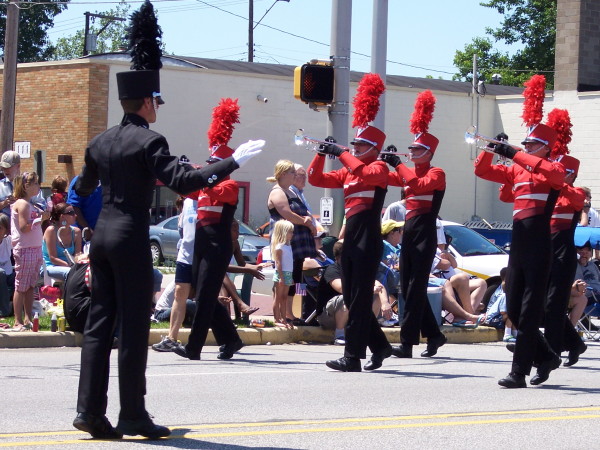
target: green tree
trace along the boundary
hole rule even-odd
[[[131,6],[123,1],[115,7],[117,8],[102,12],[95,12],[95,14],[111,17],[127,18],[126,22],[102,18],[90,18],[90,33],[98,35],[97,42],[97,48],[93,53],[102,53],[118,51],[123,44],[128,24],[128,13]],[[57,40],[52,57],[55,60],[74,59],[82,56],[84,48],[84,29],[80,29],[75,34]]]
[[[52,28],[55,16],[67,8],[63,0],[30,0],[21,2],[19,14],[19,32],[17,48],[17,61],[21,63],[24,62],[34,62],[47,60],[53,52],[53,48],[47,35],[47,30]],[[0,8],[0,46],[4,52],[6,22],[7,2],[4,2]]]
[[[556,32],[556,18],[557,0],[490,0],[479,5],[495,9],[505,17],[499,27],[494,29],[488,27],[485,33],[494,39],[477,37],[461,51],[457,51],[454,58],[454,63],[460,71],[452,78],[472,81],[472,65],[473,55],[478,55],[478,76],[489,83],[493,74],[500,74],[504,85],[520,85],[534,74],[541,73],[546,76],[549,88],[553,87]],[[494,42],[503,42],[508,45],[518,45],[523,46],[511,55],[507,52],[503,53],[493,47]]]

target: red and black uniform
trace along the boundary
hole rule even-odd
[[[518,332],[512,367],[513,373],[529,376],[533,361],[547,361],[556,356],[539,330],[546,296],[552,255],[550,235],[550,218],[564,180],[565,172],[562,164],[554,162],[521,152],[515,153],[512,166],[492,165],[493,153],[482,152],[475,162],[475,174],[481,178],[511,186],[514,194],[513,225],[511,248],[506,281],[507,313]]]
[[[401,344],[418,345],[420,334],[429,339],[438,337],[442,334],[427,297],[428,280],[437,245],[436,221],[445,191],[446,183],[444,170],[425,163],[411,169],[402,164],[396,166],[396,172],[389,173],[389,185],[405,187],[406,214],[400,263],[402,292],[405,300],[404,318],[401,327]]]
[[[325,157],[320,155],[315,156],[308,169],[308,181],[314,186],[326,188],[343,188],[345,200],[346,230],[341,256],[342,278],[342,288],[344,300],[349,310],[349,318],[345,333],[346,341],[344,357],[362,359],[366,357],[366,347],[369,347],[372,353],[382,352],[391,347],[372,312],[373,290],[383,246],[381,235],[381,211],[387,190],[388,166],[382,161],[374,161],[368,164],[363,163],[348,152],[344,152],[339,159],[345,167],[323,174]]]
[[[233,343],[239,340],[236,329],[226,308],[217,300],[233,251],[231,236],[231,227],[238,200],[239,187],[236,181],[226,178],[213,187],[201,189],[193,198],[197,198],[197,226],[195,235],[193,269],[193,276],[196,281],[195,288],[195,299],[197,307],[186,348],[187,353],[191,357],[199,356],[205,343],[209,328],[213,330],[216,341],[220,345]]]
[[[565,185],[562,189],[551,216],[550,224],[553,256],[545,308],[544,334],[551,348],[558,354],[565,350],[578,350],[581,346],[581,339],[566,314],[572,285],[577,267],[577,255],[574,240],[575,228],[579,222],[585,199],[585,192],[580,188]]]

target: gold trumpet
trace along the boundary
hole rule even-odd
[[[319,148],[321,145],[325,145],[333,143],[327,141],[318,139],[311,137],[305,135],[303,129],[298,129],[294,136],[294,143],[298,146],[315,152],[319,152]],[[410,154],[406,153],[400,153],[384,151],[380,151],[379,155],[387,154],[391,154],[399,156],[403,158],[404,162],[410,160]],[[354,155],[355,150],[335,143],[335,145],[343,149],[348,151]]]
[[[480,141],[497,144],[503,144],[508,145],[517,151],[523,151],[525,150],[521,147],[510,144],[506,141],[502,141],[484,136],[477,133],[477,127],[472,126],[467,129],[465,133],[465,141],[469,144],[476,144]],[[489,148],[486,146],[481,146],[477,145],[478,149],[493,153],[494,153],[493,149]]]

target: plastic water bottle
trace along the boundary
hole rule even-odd
[[[53,313],[52,317],[51,318],[51,331],[53,332],[57,332],[58,326],[57,322],[57,318],[56,313]]]
[[[33,320],[33,324],[32,331],[34,332],[38,332],[39,330],[39,317],[38,312],[35,312]]]

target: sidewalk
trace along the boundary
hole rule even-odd
[[[312,327],[307,326],[288,329],[275,327],[271,328],[239,328],[238,332],[245,345],[261,345],[299,343],[331,344],[333,340],[333,330],[325,330],[320,327]],[[81,346],[82,334],[73,332],[10,332],[0,331],[0,348],[72,347]],[[448,343],[459,344],[490,342],[495,342],[502,339],[502,334],[494,328],[480,326],[475,329],[467,329],[444,325],[441,329],[448,339]],[[251,298],[251,305],[261,308],[250,317],[273,320],[271,296],[259,294],[253,292]],[[388,340],[393,344],[398,344],[400,340],[400,327],[382,328]],[[151,345],[159,342],[163,336],[169,331],[165,329],[151,329],[148,344]],[[162,290],[174,279],[174,274],[163,274]],[[184,327],[180,330],[179,337],[182,342],[187,342],[190,330]],[[211,330],[206,345],[217,345]]]
[[[331,344],[333,340],[333,330],[325,330],[320,327],[311,327],[305,326],[291,329],[277,328],[239,328],[238,332],[245,345],[254,345],[300,343]],[[0,332],[0,348],[27,348],[50,347],[73,347],[80,346],[82,334],[73,332]],[[441,328],[448,339],[448,343],[459,344],[490,342],[500,341],[501,337],[496,329],[488,327],[479,327],[475,329],[465,329],[446,325]],[[387,338],[393,345],[400,342],[400,328],[394,328],[383,328]],[[151,345],[160,341],[162,336],[166,335],[168,329],[151,329],[148,344]],[[187,342],[190,330],[186,328],[180,331],[179,337],[183,342]],[[209,333],[206,345],[217,345],[211,331]]]

